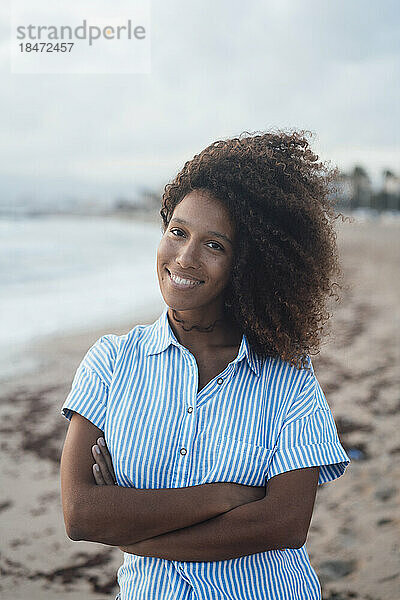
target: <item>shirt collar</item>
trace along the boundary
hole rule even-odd
[[[145,334],[142,339],[145,347],[145,355],[147,356],[162,352],[172,344],[184,350],[188,350],[181,345],[174,334],[169,322],[167,313],[169,308],[166,306],[159,318],[151,325],[147,329]],[[256,375],[260,376],[260,359],[250,346],[245,334],[243,332],[241,343],[239,349],[238,354],[231,364],[241,361],[245,357],[249,365]]]

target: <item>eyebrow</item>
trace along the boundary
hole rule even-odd
[[[212,236],[218,237],[224,240],[233,246],[233,244],[231,240],[225,235],[219,232],[215,231],[207,231],[207,234],[214,235]],[[178,217],[172,217],[171,220],[185,225],[189,225],[189,223],[183,219],[182,219]]]

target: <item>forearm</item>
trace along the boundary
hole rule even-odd
[[[231,508],[217,484],[203,484],[203,485],[180,488],[146,489],[127,488],[115,486],[86,486],[74,495],[73,500],[65,502],[64,511],[68,534],[72,539],[97,542],[118,546],[133,543],[179,529],[191,526],[221,514]]]
[[[150,556],[172,560],[189,561],[215,561],[232,559],[247,555],[276,549],[300,547],[302,545],[295,533],[296,525],[284,517],[279,510],[279,506],[275,506],[263,499],[258,501],[245,504],[204,522],[143,541],[136,544],[120,548],[126,552],[143,556]]]

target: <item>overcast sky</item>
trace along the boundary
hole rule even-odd
[[[137,186],[162,187],[192,156],[214,140],[235,135],[243,131],[266,130],[271,127],[311,129],[315,134],[314,147],[324,160],[330,160],[345,171],[356,163],[363,164],[378,183],[381,170],[387,167],[400,174],[399,123],[399,0],[247,0],[205,0],[195,3],[179,0],[153,0],[151,25],[152,71],[150,75],[18,75],[10,73],[8,41],[10,0],[1,9],[0,84],[0,175],[2,182],[2,198],[69,196],[109,198],[133,193]]]

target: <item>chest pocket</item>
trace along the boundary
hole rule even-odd
[[[245,485],[260,486],[264,485],[270,462],[274,449],[256,445],[227,437],[220,438],[216,440],[210,437],[204,437],[197,446],[196,453],[200,479],[199,483],[226,482],[239,483]]]

